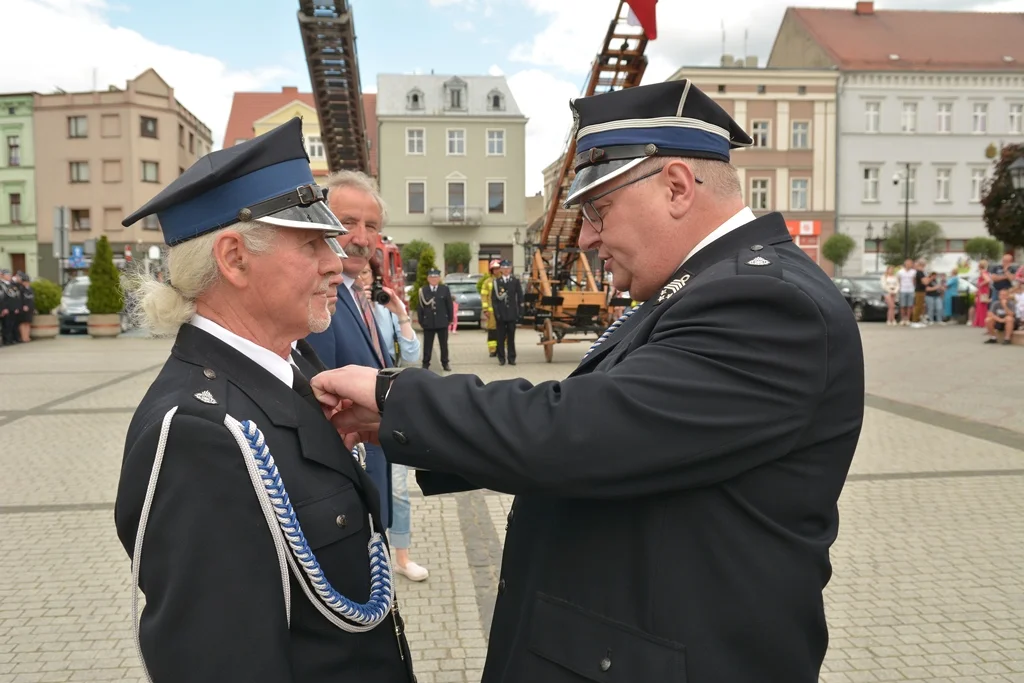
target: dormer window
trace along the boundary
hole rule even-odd
[[[466,82],[456,77],[448,81],[444,86],[444,93],[446,108],[452,110],[466,110]]]
[[[488,110],[495,111],[501,111],[505,109],[504,96],[499,90],[492,90],[488,95]]]
[[[420,110],[424,108],[423,99],[423,93],[418,89],[412,89],[407,95],[407,109],[412,110]]]

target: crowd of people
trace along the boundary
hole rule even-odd
[[[30,342],[30,331],[35,309],[34,292],[30,283],[30,277],[25,273],[20,271],[13,273],[5,268],[0,273],[0,331],[0,347]]]

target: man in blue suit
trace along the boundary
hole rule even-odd
[[[352,364],[381,368],[391,366],[389,354],[379,346],[380,333],[372,313],[372,303],[355,282],[357,277],[371,257],[386,214],[384,203],[372,178],[360,172],[342,171],[328,177],[324,185],[328,190],[328,206],[349,232],[336,238],[349,257],[342,260],[343,282],[339,285],[336,308],[332,315],[330,327],[325,332],[311,334],[306,339],[329,370]],[[390,527],[392,512],[391,467],[379,445],[365,444],[367,473],[377,487],[380,497],[381,514],[385,527]]]

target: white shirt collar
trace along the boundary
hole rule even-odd
[[[190,324],[210,334],[241,353],[265,369],[291,388],[293,380],[292,362],[263,347],[228,330],[217,323],[197,313],[191,319]],[[293,350],[298,342],[292,342]]]
[[[344,288],[347,290],[351,299],[355,304],[358,311],[360,308],[360,303],[353,288],[355,284],[355,279],[343,273],[342,276]]]
[[[699,251],[713,242],[736,229],[756,219],[756,217],[750,208],[746,206],[709,234],[696,245],[684,259],[683,264],[692,257]]]

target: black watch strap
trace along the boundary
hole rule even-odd
[[[376,378],[375,393],[375,398],[378,412],[383,414],[384,404],[392,383],[399,373],[404,368],[384,368],[379,371]]]

